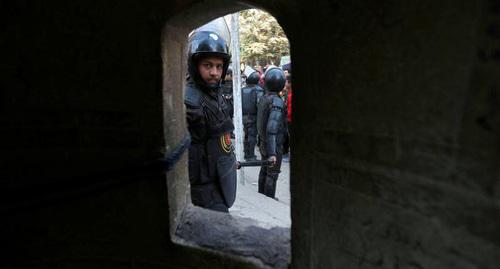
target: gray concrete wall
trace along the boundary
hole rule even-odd
[[[408,1],[402,2],[386,1],[369,4],[365,1],[330,1],[330,5],[305,8],[303,12],[316,15],[306,22],[305,29],[314,29],[319,25],[328,26],[327,34],[320,36],[316,31],[300,36],[299,40],[316,40],[317,44],[295,43],[292,34],[292,60],[294,64],[294,127],[292,177],[292,215],[296,233],[292,235],[294,268],[495,268],[500,264],[499,215],[500,179],[499,168],[498,97],[500,82],[498,58],[498,33],[499,7],[496,1]],[[298,196],[308,189],[310,196]],[[307,211],[310,219],[302,218]]]
[[[144,2],[126,1],[101,3],[84,1],[68,2],[1,2],[2,29],[0,38],[2,46],[0,117],[1,157],[2,222],[0,226],[3,249],[1,268],[37,267],[84,268],[197,268],[201,267],[256,268],[254,264],[240,259],[228,258],[219,253],[173,244],[169,230],[170,220],[167,178],[158,167],[145,166],[149,161],[157,159],[166,148],[165,135],[169,145],[179,142],[168,140],[172,133],[165,134],[164,126],[162,45],[161,38],[167,20],[188,7],[190,1],[148,1]]]
[[[500,4],[496,1],[326,1],[251,1],[273,14],[284,29],[291,43],[294,79],[294,114],[292,180],[292,268],[495,268],[500,262],[500,224],[499,39]],[[180,96],[166,94],[162,57],[162,35],[170,18],[190,11],[193,3],[207,5],[208,1],[165,1],[86,2],[11,2],[0,3],[0,38],[2,46],[0,106],[2,217],[2,241],[6,246],[4,266],[66,267],[255,268],[252,263],[209,251],[179,246],[171,242],[173,214],[169,212],[169,201],[177,211],[187,202],[184,198],[167,196],[176,185],[165,184],[165,176],[157,169],[146,169],[140,164],[156,158],[167,147],[172,146],[183,132],[163,125],[163,119],[179,109]],[[221,0],[217,7],[206,11],[220,14]],[[185,176],[185,171],[176,171],[178,179]],[[173,104],[171,109],[164,105],[167,99]]]

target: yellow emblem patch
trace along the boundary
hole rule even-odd
[[[220,137],[220,142],[221,148],[222,148],[224,152],[229,153],[231,150],[231,138],[229,133],[226,133]]]

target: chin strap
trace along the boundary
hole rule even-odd
[[[222,80],[221,80],[217,83],[210,84],[204,83],[203,82],[202,87],[209,91],[216,91],[222,87]]]

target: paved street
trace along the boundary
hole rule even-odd
[[[282,162],[281,171],[278,180],[276,194],[277,201],[258,193],[258,176],[260,167],[245,167],[243,172],[245,180],[245,184],[238,183],[237,197],[235,203],[230,209],[231,214],[256,220],[259,226],[269,228],[274,226],[287,227],[291,227],[290,208],[289,169],[289,162]]]

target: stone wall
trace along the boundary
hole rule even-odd
[[[496,1],[471,2],[425,1],[368,3],[364,1],[331,1],[319,11],[311,7],[307,10],[317,14],[303,26],[309,30],[318,25],[328,25],[328,31],[323,35],[317,32],[308,33],[299,40],[314,40],[318,43],[296,43],[292,55],[294,63],[294,98],[295,128],[292,196],[297,198],[292,206],[292,220],[297,232],[292,237],[294,268],[494,268],[500,263],[499,208],[500,183],[499,164],[498,101],[500,70],[497,60],[499,7]],[[299,217],[299,211],[310,214],[310,220]],[[305,188],[311,196],[298,196]],[[307,51],[312,60],[297,51]],[[302,239],[306,246],[295,243]]]

